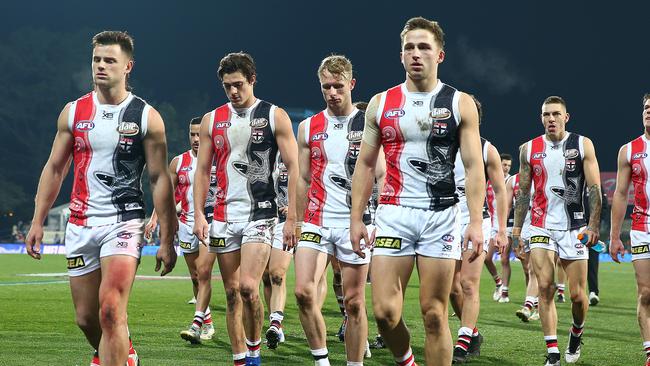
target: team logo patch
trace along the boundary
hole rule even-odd
[[[313,147],[311,150],[311,158],[314,159],[320,159],[322,155],[321,149],[317,147]]]
[[[214,137],[213,142],[216,149],[221,149],[224,147],[225,143],[224,137],[220,135],[218,135]]]
[[[121,135],[128,136],[133,136],[138,134],[139,132],[139,127],[137,123],[133,122],[120,122],[118,125],[117,130]]]
[[[126,137],[121,137],[119,141],[119,146],[121,151],[128,153],[130,152],[134,142],[134,139]]]
[[[360,142],[362,139],[363,131],[350,131],[347,136],[347,140],[351,142]]]
[[[573,159],[565,159],[565,169],[568,171],[574,171],[576,167],[576,161]]]
[[[564,153],[564,157],[567,159],[572,159],[578,157],[579,153],[580,152],[576,149],[567,149]]]
[[[398,250],[401,249],[402,240],[401,238],[393,237],[376,237],[375,240],[374,247],[377,248],[394,249]]]
[[[430,113],[430,117],[435,120],[445,120],[450,118],[451,116],[451,112],[446,108],[433,108]]]
[[[94,122],[90,121],[80,121],[76,123],[75,128],[76,130],[81,131],[88,131],[92,130],[95,126]]]
[[[640,153],[635,153],[632,157],[632,159],[643,159],[647,157],[647,153],[643,152],[638,152]]]
[[[314,134],[311,139],[311,141],[323,141],[328,139],[328,134],[324,132],[321,132]]]
[[[251,120],[250,125],[251,128],[263,128],[267,126],[268,124],[268,120],[265,118],[255,118]]]
[[[255,129],[252,131],[251,138],[252,142],[258,144],[263,142],[264,140],[264,132],[263,130]]]
[[[392,127],[391,126],[387,126],[383,128],[382,129],[382,139],[386,141],[387,142],[391,142],[395,140],[397,136],[396,130]]]
[[[537,152],[539,153],[535,153],[532,155],[532,159],[536,159],[536,160],[540,159],[544,159],[547,155],[543,152]]]
[[[549,244],[550,240],[550,237],[546,236],[531,236],[530,239],[529,243],[532,244]]]
[[[67,268],[70,270],[81,268],[85,266],[85,262],[82,256],[81,255],[79,256],[71,257],[67,257]]]
[[[189,242],[179,241],[179,247],[186,250],[191,249],[191,243]]]
[[[399,118],[405,115],[405,111],[402,109],[390,109],[384,113],[384,117],[390,119],[394,119]]]
[[[221,248],[225,248],[226,246],[226,239],[222,237],[210,237],[210,241],[209,245],[210,247]]]
[[[80,152],[86,150],[86,145],[84,141],[81,137],[75,137],[74,145],[74,149],[76,152]]]
[[[228,121],[223,121],[219,122],[216,122],[215,124],[215,128],[218,129],[225,129],[230,127],[231,125],[232,124]]]
[[[533,168],[534,173],[536,176],[540,176],[542,173],[542,168],[540,166],[536,165]]]
[[[644,254],[649,252],[650,250],[650,249],[647,243],[644,245],[631,247],[631,254],[634,255]]]
[[[351,144],[349,145],[348,156],[355,159],[358,157],[360,150],[360,144],[356,143],[357,144]]]
[[[448,124],[445,122],[441,122],[436,120],[433,124],[432,129],[434,135],[439,137],[446,136],[448,132]]]
[[[322,236],[319,234],[311,232],[302,232],[301,234],[300,241],[312,242],[313,243],[320,244]]]

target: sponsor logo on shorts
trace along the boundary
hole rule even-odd
[[[450,244],[444,244],[442,248],[443,251],[447,252],[452,251],[452,245]]]
[[[634,255],[644,254],[649,252],[650,250],[649,245],[647,244],[639,246],[633,246],[631,249],[631,254]]]
[[[384,114],[385,118],[392,119],[398,118],[403,116],[405,115],[405,111],[402,109],[393,109],[386,111]]]
[[[133,122],[120,122],[118,125],[117,130],[121,135],[128,136],[133,136],[138,134],[139,132],[139,127],[137,123]]]
[[[550,237],[546,236],[531,236],[529,241],[531,245],[532,244],[549,244],[550,240]]]
[[[124,241],[118,241],[116,245],[117,248],[127,248],[129,244],[128,242]]]
[[[374,247],[376,248],[397,249],[401,249],[402,238],[390,237],[376,237]]]
[[[133,236],[130,232],[126,231],[122,231],[118,233],[117,234],[117,238],[124,239],[129,239],[133,237]]]
[[[189,242],[179,241],[179,244],[180,248],[188,250],[189,249],[191,249],[191,243]]]
[[[82,256],[81,255],[79,256],[71,257],[67,257],[67,267],[69,270],[81,268],[85,266],[85,262]]]
[[[302,232],[301,234],[300,241],[312,242],[318,244],[320,244],[322,236],[319,234],[311,232]]]
[[[576,251],[576,255],[582,255],[584,254],[584,250],[580,249],[582,250],[578,250]]]
[[[225,248],[226,246],[226,239],[221,237],[210,237],[210,241],[209,246],[212,247],[221,248]]]
[[[81,131],[88,131],[92,130],[95,126],[94,122],[90,121],[78,121],[75,126],[76,130]]]

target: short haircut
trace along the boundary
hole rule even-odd
[[[508,160],[512,161],[513,159],[511,154],[505,153],[500,153],[500,159],[503,160]]]
[[[324,71],[329,71],[332,75],[339,76],[344,79],[349,80],[353,79],[353,66],[350,60],[343,55],[333,54],[323,59],[318,69],[318,74],[319,78],[323,75]]]
[[[566,104],[566,103],[562,97],[558,96],[549,96],[544,100],[543,105],[550,104],[560,104],[564,107],[565,111],[567,107]]]
[[[120,46],[120,49],[130,58],[128,59],[133,59],[134,49],[134,40],[127,32],[123,31],[103,31],[96,34],[92,39],[92,44],[93,48],[99,45],[112,45],[116,44]]]
[[[413,30],[420,29],[428,30],[433,34],[436,41],[442,50],[444,47],[444,33],[441,27],[437,21],[433,21],[422,17],[415,17],[410,19],[406,22],[404,27],[400,35],[401,40],[401,44],[403,47],[406,33]]]
[[[224,74],[230,74],[240,71],[249,82],[252,82],[254,76],[256,76],[256,68],[255,63],[251,55],[242,51],[235,53],[230,53],[221,59],[218,69],[218,76],[222,81]]]
[[[368,106],[368,102],[362,101],[357,101],[359,102],[355,102],[354,105],[358,110],[363,111],[365,112]]]
[[[195,117],[190,120],[190,125],[200,125],[202,120],[202,117]]]
[[[646,101],[650,99],[650,93],[646,93],[645,95],[644,93],[643,100],[643,105],[645,105]]]
[[[471,97],[475,104],[477,109],[479,120],[479,124],[481,123],[483,114],[481,101],[479,101],[475,95],[471,94],[468,95]]]

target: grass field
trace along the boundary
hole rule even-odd
[[[69,291],[65,278],[55,274],[65,272],[64,256],[50,255],[37,262],[24,255],[0,255],[0,365],[88,365],[93,352],[75,323]],[[217,334],[212,342],[193,347],[180,339],[179,332],[189,324],[193,315],[193,306],[185,303],[191,296],[190,280],[154,280],[140,279],[135,282],[129,309],[129,322],[135,346],[145,366],[174,365],[232,365],[231,355],[224,323],[224,302],[223,288],[219,282],[214,285],[212,306]],[[630,264],[602,263],[600,271],[601,303],[589,310],[580,365],[642,365],[644,361],[635,310],[636,292],[633,269]],[[522,271],[515,263],[509,304],[499,304],[492,301],[493,282],[485,270],[481,287],[482,305],[479,327],[485,338],[481,357],[471,362],[476,365],[542,365],[546,352],[539,322],[524,324],[514,314],[524,300]],[[313,365],[297,315],[295,301],[292,295],[293,273],[291,268],[288,281],[289,291],[284,325],[287,341],[274,351],[262,349],[264,365]],[[405,319],[411,330],[414,352],[421,365],[423,364],[423,328],[417,303],[418,285],[414,275],[407,293]],[[345,365],[344,345],[334,336],[341,321],[334,295],[330,292],[323,312],[328,326],[328,345],[332,365]],[[558,304],[560,350],[565,351],[570,320],[570,304]],[[371,359],[366,360],[366,365],[392,365],[389,350],[375,350]],[[138,275],[153,275],[153,257],[144,257]],[[188,275],[183,261],[181,257],[172,275]],[[454,317],[450,322],[454,340],[459,324]],[[39,277],[20,276],[34,273],[51,273],[53,276]],[[374,323],[370,322],[371,338],[375,333]],[[370,287],[366,292],[370,300]]]

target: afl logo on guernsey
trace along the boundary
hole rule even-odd
[[[442,120],[449,119],[451,116],[451,112],[446,108],[433,108],[430,113],[430,117],[435,120]]]
[[[95,124],[91,121],[80,121],[75,125],[75,129],[79,131],[88,131],[92,130],[95,126]]]
[[[532,155],[532,159],[544,159],[546,156],[546,154],[542,152],[537,152],[539,153],[536,153]]]
[[[219,122],[215,123],[215,128],[220,129],[229,128],[231,125],[231,123],[227,121],[222,121],[224,122]]]
[[[324,132],[321,132],[314,134],[311,139],[313,141],[323,141],[328,139],[328,134]]]
[[[403,116],[405,115],[405,111],[402,109],[393,109],[386,111],[384,114],[385,118],[392,119],[398,118]]]
[[[351,142],[358,142],[362,140],[362,137],[363,131],[350,131],[347,136],[347,140]]]
[[[640,153],[635,153],[632,157],[632,159],[643,159],[647,157],[647,153],[643,152],[638,152]]]
[[[265,118],[255,118],[251,120],[250,125],[251,128],[263,128],[267,126],[268,124],[268,120]]]
[[[122,135],[129,136],[133,136],[138,134],[139,130],[139,127],[137,123],[133,122],[121,122],[118,124],[117,131]]]

